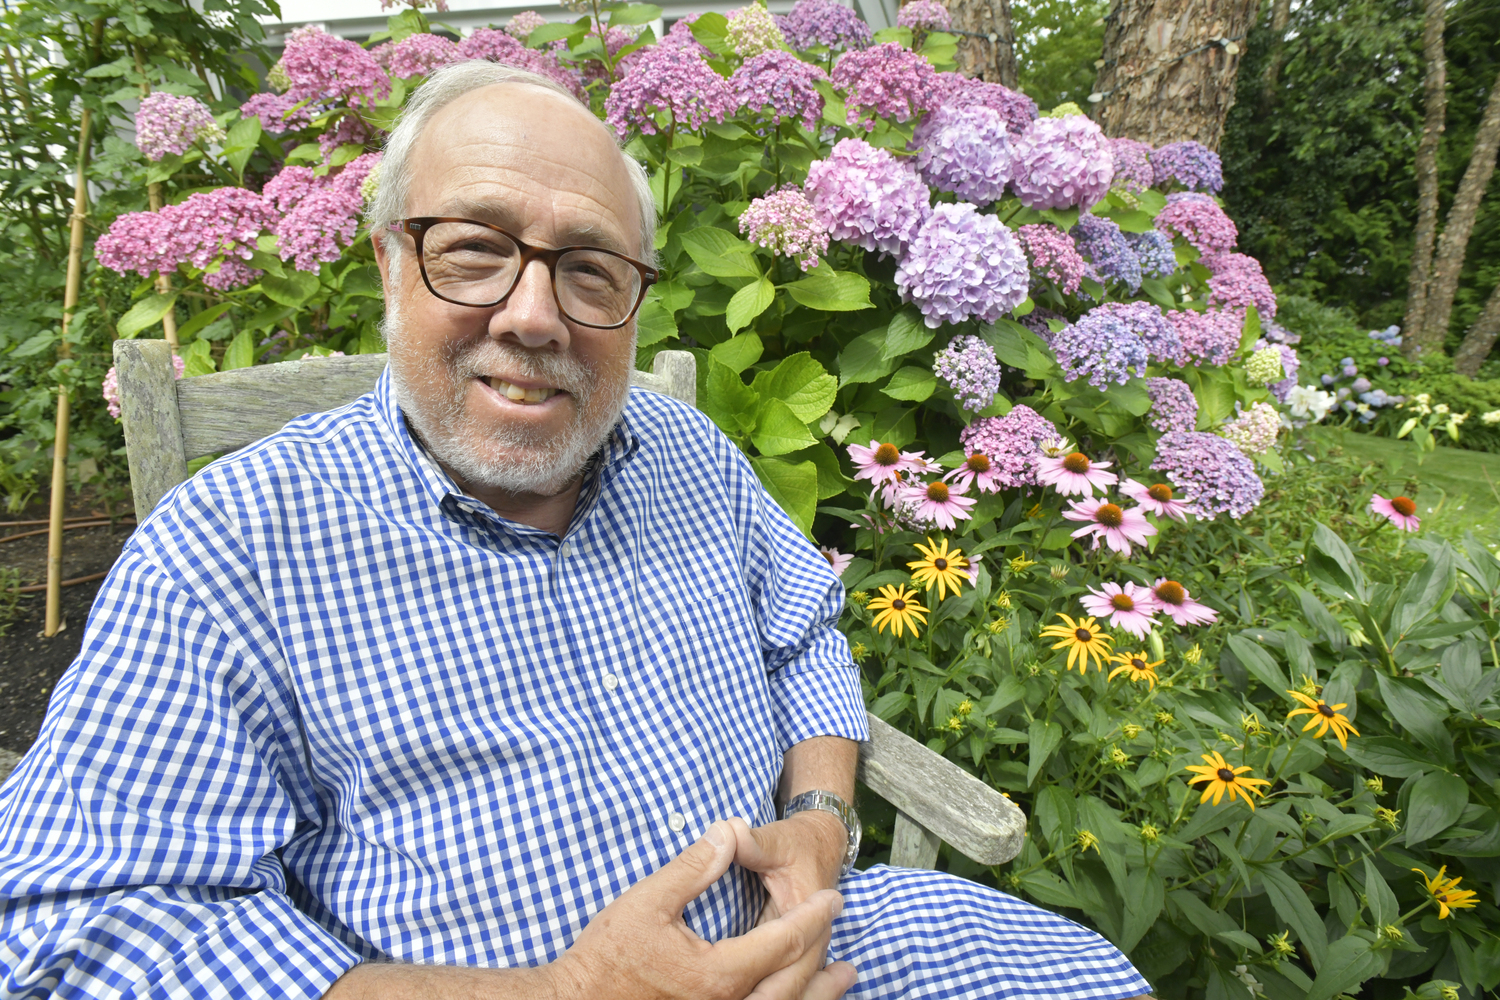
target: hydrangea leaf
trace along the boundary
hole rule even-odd
[[[811,461],[795,463],[772,457],[752,457],[751,463],[765,489],[805,535],[810,537],[812,524],[816,511],[818,484],[817,466]]]
[[[835,271],[825,265],[821,265],[805,278],[784,286],[793,299],[799,304],[812,309],[826,311],[854,311],[873,308],[870,298],[870,285],[867,279],[855,273]]]
[[[882,389],[883,393],[895,399],[918,402],[928,399],[936,389],[936,378],[930,369],[907,366],[896,372]]]
[[[183,377],[190,377],[212,373],[217,370],[211,354],[211,344],[205,340],[197,340],[180,351],[185,363]]]
[[[764,349],[760,336],[751,333],[736,336],[713,346],[710,350],[711,357],[727,366],[737,373],[742,372],[761,359]]]
[[[763,398],[760,403],[756,425],[751,435],[752,442],[763,455],[776,456],[802,450],[816,444],[817,440],[809,431],[804,421],[800,420],[782,400],[774,398]]]
[[[123,339],[131,338],[161,321],[166,312],[174,306],[177,296],[176,292],[169,294],[153,294],[142,299],[133,305],[117,322],[118,335]]]
[[[806,351],[785,357],[772,371],[757,373],[753,383],[755,391],[767,398],[780,399],[801,421],[808,422],[821,418],[833,404],[838,388],[838,382]]]
[[[290,270],[281,278],[270,274],[263,275],[260,284],[261,290],[272,300],[283,305],[295,307],[302,305],[312,298],[318,291],[320,286],[316,275],[304,271]]]
[[[720,428],[733,437],[744,437],[755,425],[759,394],[743,382],[738,372],[721,362],[710,358],[704,386],[705,392],[700,402],[701,407]]]
[[[669,338],[678,337],[678,330],[673,315],[665,306],[662,301],[648,298],[642,305],[637,315],[636,321],[638,340],[638,347],[648,346]]]
[[[907,308],[893,316],[887,328],[881,352],[882,360],[892,360],[921,349],[931,342],[935,335],[935,330],[928,328],[914,310]]]
[[[769,279],[762,277],[739,289],[730,300],[726,309],[725,318],[729,331],[733,333],[749,325],[772,304],[775,294],[775,287]]]
[[[630,3],[623,7],[610,12],[608,21],[611,26],[623,26],[647,24],[662,17],[662,8],[654,4],[642,3]]]
[[[696,265],[705,272],[716,277],[745,278],[761,278],[761,271],[753,255],[751,245],[726,231],[712,226],[704,226],[682,234],[682,244]]]
[[[254,336],[250,331],[245,330],[237,334],[227,347],[221,363],[221,370],[226,371],[249,367],[254,364]]]

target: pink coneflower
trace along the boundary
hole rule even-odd
[[[988,456],[977,451],[967,457],[963,464],[947,474],[946,478],[965,490],[974,483],[981,492],[998,492],[1000,488],[999,479],[1002,473],[990,460]]]
[[[1193,512],[1191,505],[1181,500],[1174,499],[1173,490],[1169,485],[1159,483],[1148,487],[1134,480],[1126,480],[1119,488],[1120,492],[1139,503],[1146,512],[1159,516],[1164,515],[1179,521],[1185,521],[1185,515]]]
[[[843,554],[834,548],[826,546],[819,546],[819,550],[827,560],[836,576],[841,576],[844,571],[850,564],[854,558],[852,554]]]
[[[972,555],[967,557],[968,563],[966,571],[971,586],[977,585],[977,580],[979,564],[984,555]]]
[[[1416,515],[1416,503],[1409,498],[1401,496],[1386,499],[1377,494],[1373,494],[1369,508],[1371,512],[1385,517],[1392,523],[1403,530],[1415,532],[1419,527],[1419,519]]]
[[[1208,624],[1217,620],[1217,613],[1206,606],[1193,600],[1183,586],[1178,582],[1160,577],[1151,588],[1151,593],[1161,611],[1169,616],[1178,626]]]
[[[1091,496],[1095,487],[1102,490],[1118,481],[1116,474],[1105,471],[1112,463],[1102,462],[1093,462],[1083,453],[1075,451],[1066,455],[1039,459],[1037,478],[1040,484],[1053,486],[1063,495]]]
[[[1154,615],[1160,608],[1150,589],[1128,582],[1122,586],[1114,583],[1105,583],[1100,590],[1090,589],[1089,593],[1080,597],[1080,603],[1088,614],[1098,617],[1108,617],[1110,625],[1120,628],[1142,639],[1154,624]]]
[[[896,473],[911,469],[914,462],[926,461],[921,453],[902,453],[896,446],[871,440],[869,447],[852,444],[846,447],[856,467],[855,479],[868,479],[874,484],[884,483],[896,478]]]
[[[970,510],[977,500],[963,496],[964,489],[950,486],[941,479],[926,483],[916,483],[909,487],[901,500],[903,512],[915,521],[932,524],[950,531],[955,527],[955,519],[967,519],[971,517]]]
[[[1147,521],[1139,508],[1124,509],[1108,501],[1091,499],[1082,501],[1071,501],[1069,509],[1063,515],[1065,519],[1089,523],[1073,532],[1075,539],[1094,534],[1093,548],[1098,548],[1101,539],[1117,552],[1127,555],[1131,552],[1131,543],[1144,544],[1148,537],[1157,533],[1157,529]]]

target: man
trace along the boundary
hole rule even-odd
[[[390,140],[371,222],[387,293],[389,368],[375,392],[338,411],[305,417],[173,490],[134,535],[96,603],[80,657],[59,686],[38,743],[0,794],[0,993],[69,996],[725,998],[832,1000],[839,996],[1131,997],[1147,984],[1097,935],[1009,897],[939,873],[845,870],[857,742],[867,737],[857,672],[835,627],[843,595],[836,579],[759,486],[743,457],[693,408],[627,387],[635,350],[631,321],[649,279],[654,212],[643,176],[589,112],[541,78],[478,62],[441,70],[418,92]],[[777,820],[776,800],[812,805]]]

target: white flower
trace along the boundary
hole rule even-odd
[[[1285,402],[1293,416],[1299,419],[1310,419],[1314,422],[1320,422],[1332,408],[1336,400],[1335,395],[1307,386],[1298,385],[1289,391]]]
[[[1433,412],[1442,415],[1449,413],[1449,406],[1446,404],[1439,404],[1433,408]]]
[[[1484,413],[1481,417],[1481,421],[1487,425],[1500,424],[1500,410],[1495,410]]]
[[[1249,971],[1247,965],[1236,965],[1233,973],[1246,987],[1253,997],[1264,996],[1264,987]]]

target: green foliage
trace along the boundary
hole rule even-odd
[[[1097,1],[1074,3],[1063,0],[1018,0],[1010,6],[1015,37],[1020,89],[1046,110],[1068,101],[1087,108],[1097,75],[1096,62],[1100,57],[1108,5]]]

